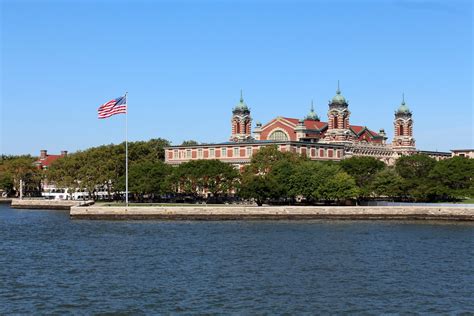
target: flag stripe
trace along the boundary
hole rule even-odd
[[[105,110],[101,110],[100,109],[99,114],[106,114],[110,112],[114,112],[113,111],[125,109],[126,111],[126,106],[117,106],[119,107],[115,107],[110,109]]]
[[[105,103],[98,108],[98,118],[100,119],[107,118],[113,115],[120,114],[126,114],[127,112],[127,101],[125,96],[123,96],[109,101]]]

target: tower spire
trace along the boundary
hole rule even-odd
[[[338,79],[337,83],[338,82],[337,86],[337,90],[336,93],[339,94],[341,93],[340,88],[340,84]]]
[[[311,112],[314,112],[313,99],[311,101]]]
[[[402,105],[405,105],[404,93],[402,93]]]
[[[240,102],[243,102],[243,92],[241,88],[240,93]]]

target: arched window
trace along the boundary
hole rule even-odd
[[[269,135],[269,140],[280,141],[286,141],[288,140],[288,136],[282,131],[281,130],[277,130],[273,132]]]
[[[333,123],[333,128],[336,129],[338,128],[338,117],[336,116],[332,119],[334,120]]]
[[[404,134],[404,132],[403,125],[400,125],[399,130],[399,135],[403,136]]]
[[[236,133],[239,134],[240,134],[240,123],[237,121],[235,122],[236,126]]]

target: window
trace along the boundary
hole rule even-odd
[[[174,150],[174,159],[178,159],[178,150]]]
[[[198,150],[198,158],[202,159],[203,157],[203,150],[204,149],[200,148]]]
[[[309,147],[307,145],[306,149],[306,153],[307,157],[310,157],[311,156],[311,152]]]
[[[246,148],[246,156],[249,157],[252,155],[252,146],[251,148],[250,146]]]
[[[288,140],[288,136],[284,132],[280,130],[276,130],[271,133],[269,137],[269,140],[280,141],[286,141]]]
[[[210,149],[210,154],[209,154],[211,158],[214,158],[215,156],[215,149],[213,148]]]
[[[222,157],[227,157],[227,148],[223,148],[221,149],[222,153]]]
[[[234,157],[238,157],[239,155],[239,148],[235,147],[233,150],[233,155]]]
[[[186,158],[189,159],[191,158],[191,149],[187,149],[186,152]]]

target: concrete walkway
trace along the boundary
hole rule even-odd
[[[344,207],[324,206],[276,206],[272,207],[242,206],[167,206],[119,207],[109,206],[105,207],[93,206],[73,206],[70,211],[71,218],[78,219],[135,219],[139,220],[148,219],[171,220],[240,220],[244,219],[255,220],[291,220],[314,219],[339,219],[362,220],[390,220],[394,219],[431,220],[451,220],[474,221],[474,208],[466,207],[405,206],[401,207],[391,206],[373,207],[355,206]]]

